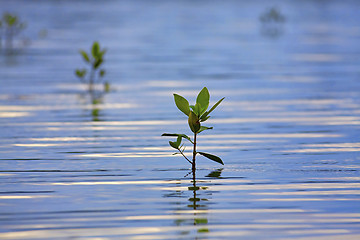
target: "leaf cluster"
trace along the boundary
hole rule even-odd
[[[83,50],[78,50],[81,55],[83,59],[86,64],[90,65],[90,78],[92,78],[95,72],[98,72],[98,75],[100,78],[104,76],[106,72],[105,71],[104,69],[100,69],[100,66],[103,64],[104,60],[104,56],[106,52],[106,49],[101,50],[99,43],[95,41],[92,46],[89,53]],[[83,68],[81,69],[76,69],[75,71],[76,77],[77,75],[80,79],[84,78],[87,73],[87,69]]]
[[[18,34],[25,28],[26,28],[26,23],[20,21],[19,17],[14,14],[13,14],[6,12],[4,12],[0,20],[0,29],[3,28],[4,34],[7,39],[12,39],[12,37]],[[0,34],[1,36],[1,32]]]
[[[1,21],[0,19],[0,26],[2,26],[2,24],[7,28],[11,28],[21,30],[19,29],[23,29],[27,26],[26,25],[24,22],[20,22],[19,17],[10,13],[7,12],[3,14],[2,19]]]
[[[211,127],[202,126],[201,123],[204,122],[210,118],[209,114],[222,102],[224,98],[223,98],[218,101],[208,110],[209,107],[210,95],[208,90],[205,86],[199,93],[197,97],[195,105],[190,105],[188,101],[183,97],[177,94],[174,94],[175,103],[178,109],[185,114],[188,118],[188,124],[191,130],[194,134],[194,141],[188,136],[184,134],[166,133],[162,134],[162,136],[173,136],[177,137],[176,141],[169,141],[170,146],[179,151],[179,153],[174,153],[183,155],[185,159],[191,163],[195,160],[191,161],[184,155],[185,148],[182,143],[182,139],[186,139],[192,144],[194,145],[194,155],[199,154],[209,159],[219,163],[223,165],[223,161],[217,156],[208,153],[200,152],[196,152],[196,135],[200,133],[205,130],[214,129]]]
[[[184,114],[188,116],[188,123],[190,128],[193,133],[199,133],[205,130],[212,129],[212,127],[201,126],[201,122],[204,122],[210,118],[209,114],[222,102],[224,98],[220,99],[216,104],[209,109],[211,110],[207,110],[209,106],[210,95],[208,90],[205,86],[199,93],[197,97],[195,105],[189,105],[189,102],[183,97],[177,94],[174,94],[175,103],[179,110],[183,112]]]

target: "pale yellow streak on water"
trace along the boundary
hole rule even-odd
[[[156,180],[158,181],[99,181],[89,182],[91,181],[85,182],[58,182],[46,184],[38,184],[41,185],[61,185],[65,186],[76,185],[146,185],[157,184],[161,184],[178,183],[178,181],[162,181]]]
[[[296,201],[300,202],[313,201],[360,201],[360,198],[338,198],[329,197],[325,198],[271,198],[255,199],[251,200],[253,201],[257,201],[272,202],[296,202]]]
[[[299,237],[293,238],[289,237],[285,238],[281,238],[281,240],[318,240],[359,240],[360,238],[360,234],[339,234],[335,235],[319,236]]]
[[[109,153],[89,154],[81,154],[75,155],[73,156],[80,157],[87,157],[106,158],[136,158],[141,157],[139,158],[154,157],[175,157],[169,152],[139,152],[137,153]]]
[[[356,223],[360,222],[360,218],[317,218],[312,214],[308,217],[310,218],[305,218],[299,219],[301,218],[295,219],[291,219],[287,218],[281,219],[261,219],[256,222],[263,223],[285,223],[287,224],[292,223],[296,224],[297,223],[336,223],[334,224],[341,223]],[[356,216],[359,217],[360,217],[360,216]]]
[[[206,146],[202,145],[198,147],[198,149],[199,151],[204,150],[217,150],[234,149],[238,149],[241,147],[239,146]],[[142,151],[158,151],[160,150],[169,152],[173,150],[170,149],[169,151],[169,147],[165,146],[167,147],[134,147],[130,148],[131,150]],[[219,141],[218,143],[220,143]],[[174,151],[176,151],[175,149]]]
[[[32,115],[28,112],[0,112],[0,118],[10,118],[23,117],[27,117]]]
[[[249,193],[252,195],[281,195],[279,196],[288,195],[297,195],[295,196],[302,195],[336,195],[353,194],[360,195],[360,190],[337,190],[333,191],[305,191],[297,192],[299,191],[291,192],[267,192]]]
[[[326,138],[324,137],[333,138],[337,138],[343,136],[340,134],[336,134],[316,133],[284,133],[264,134],[258,134],[254,133],[256,134],[224,134],[208,135],[204,135],[204,138],[213,138],[217,139],[230,138]]]
[[[73,145],[75,144],[69,144],[71,143],[67,144],[61,143],[62,144],[50,143],[38,144],[32,143],[28,143],[30,144],[13,144],[13,146],[24,147],[47,147],[60,146]]]
[[[360,147],[360,143],[358,142],[355,142],[351,143],[335,143],[319,144],[305,144],[302,146],[309,147],[319,147],[330,148],[334,147],[339,148],[341,147],[346,148],[353,148]]]
[[[107,235],[119,235],[119,236],[135,234],[138,235],[144,234],[163,233],[161,234],[175,232],[179,231],[179,227],[167,227],[129,227],[125,228],[117,227],[92,228],[86,229],[77,228],[69,229],[63,229],[59,230],[55,229],[51,230],[44,230],[22,231],[4,233],[0,233],[0,239],[19,239],[28,238],[47,239],[51,239],[55,236],[60,238],[76,235],[81,235],[82,237],[102,235],[106,234]],[[222,230],[220,234],[224,236],[233,233],[233,231],[239,232],[241,235],[245,233],[251,233],[248,231],[240,231],[237,229],[250,229],[248,228],[257,229],[284,229],[309,228],[312,226],[308,224],[300,224],[296,225],[290,224],[234,224],[229,224],[225,225],[212,225],[208,227],[215,231],[217,230]],[[194,226],[181,226],[181,231],[196,231],[205,227],[206,229],[207,225],[196,225]]]
[[[315,148],[317,149],[311,148],[308,148],[304,149],[283,150],[280,152],[289,153],[315,153],[332,152],[360,152],[360,148]]]
[[[117,109],[130,108],[134,108],[138,106],[134,104],[124,103],[114,103],[112,104],[99,104],[93,105],[89,104],[83,105],[71,105],[67,104],[57,105],[34,105],[30,106],[12,105],[6,105],[0,106],[0,111],[20,112],[23,111],[25,112],[30,111],[48,111],[59,110],[80,109],[93,109],[96,105],[96,108],[103,109]]]
[[[4,173],[0,173],[0,176],[12,176],[16,174]]]
[[[200,210],[181,210],[171,211],[177,214],[203,214],[212,213],[216,214],[223,213],[300,213],[307,212],[301,209],[272,209],[258,208],[256,209],[220,209]]]
[[[360,183],[348,183],[345,185],[341,183],[301,183],[297,184],[265,184],[243,185],[214,185],[208,186],[208,190],[221,191],[233,191],[242,190],[246,191],[251,190],[277,190],[294,189],[298,190],[319,189],[337,189],[348,188],[346,189],[353,188],[360,188]],[[168,190],[172,190],[177,191],[175,190],[183,191],[187,189],[187,187],[162,187],[156,188],[153,189]]]
[[[9,199],[13,200],[20,199],[28,199],[43,198],[47,198],[51,196],[43,195],[6,195],[4,196],[0,196],[0,199],[5,199],[5,200]]]

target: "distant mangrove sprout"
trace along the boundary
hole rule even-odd
[[[91,99],[91,103],[93,107],[92,112],[93,120],[97,122],[99,114],[99,109],[97,105],[102,102],[102,98],[104,94],[110,91],[110,86],[108,82],[103,82],[103,91],[95,91],[95,84],[102,83],[102,79],[105,75],[105,70],[102,66],[104,62],[104,56],[106,52],[106,49],[101,49],[99,44],[96,40],[92,45],[89,53],[83,50],[78,50],[86,64],[90,66],[87,68],[80,68],[75,70],[75,75],[79,78],[81,82],[85,83],[89,94]]]
[[[14,14],[12,14],[7,12],[3,14],[1,19],[0,20],[0,46],[2,45],[2,41],[6,42],[5,43],[5,48],[10,49],[13,47],[13,41],[15,37],[16,36],[24,29],[26,28],[26,23],[20,21],[19,17]]]
[[[78,50],[81,55],[84,61],[88,66],[89,64],[89,69],[83,68],[74,70],[76,75],[81,81],[82,82],[87,84],[89,92],[93,93],[94,89],[94,85],[95,83],[99,83],[106,73],[104,69],[102,68],[101,67],[104,62],[104,56],[106,52],[106,49],[101,49],[99,44],[96,40],[92,46],[90,52],[88,53],[83,50]],[[104,83],[104,90],[107,91],[109,90],[109,85],[108,83]]]
[[[286,19],[284,15],[277,8],[273,7],[271,7],[263,12],[260,16],[259,19],[262,24],[261,31],[263,35],[274,38],[279,37],[283,32],[283,24],[285,23]]]

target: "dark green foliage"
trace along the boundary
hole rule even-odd
[[[222,102],[224,98],[220,99],[215,105],[211,107],[209,111],[207,111],[209,105],[210,95],[207,88],[205,86],[199,93],[197,97],[195,105],[189,105],[189,102],[183,97],[177,94],[174,94],[174,100],[177,108],[187,116],[188,116],[188,124],[190,129],[194,134],[194,138],[193,140],[185,134],[177,134],[165,133],[161,136],[173,136],[177,137],[176,141],[169,141],[169,145],[180,152],[174,154],[181,154],[186,160],[192,164],[193,171],[195,171],[195,160],[197,153],[211,160],[221,164],[224,164],[221,158],[211,154],[202,152],[196,152],[196,139],[198,134],[206,130],[213,129],[212,127],[201,126],[201,122],[204,122],[211,117],[208,115]],[[189,140],[193,145],[193,157],[191,162],[185,155],[184,152],[185,149],[181,143],[183,138]]]
[[[223,161],[217,156],[210,154],[202,152],[196,152],[199,153],[201,155],[202,155],[208,158],[209,159],[219,163],[223,165],[224,165]]]

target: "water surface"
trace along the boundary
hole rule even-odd
[[[1,49],[0,62],[0,183],[0,239],[327,239],[360,239],[360,156],[360,86],[359,76],[360,50],[359,1],[181,1],[10,1],[0,0],[1,11],[16,12],[29,26],[17,39],[11,52]],[[190,167],[180,156],[173,156],[167,138],[159,136],[164,132],[190,133],[185,116],[175,108],[172,97],[174,92],[194,101],[198,92],[205,86],[210,90],[212,104],[222,97],[226,97],[207,123],[215,128],[199,135],[199,149],[221,156],[226,165],[222,166],[199,157],[196,186],[191,180]],[[74,69],[83,66],[78,49],[87,49],[95,39],[107,48],[105,67],[107,71],[105,79],[111,83],[112,91],[104,95],[102,103],[92,105],[85,88],[74,75]],[[273,5],[285,18],[285,22],[263,23],[258,18]],[[28,46],[21,44],[23,38],[31,39]]]

